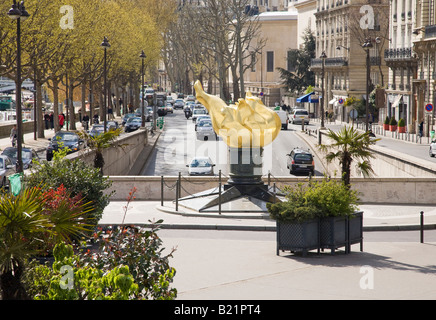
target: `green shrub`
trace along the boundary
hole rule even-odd
[[[287,193],[285,201],[277,203],[268,203],[267,207],[270,213],[270,218],[280,221],[289,221],[300,222],[316,218],[336,216],[349,216],[357,210],[358,199],[357,192],[348,188],[342,181],[324,179],[320,181],[311,182],[305,185],[300,183],[295,187],[289,187],[285,188]]]
[[[398,122],[398,126],[400,127],[404,127],[405,125],[405,120],[402,118],[400,118]]]
[[[111,194],[105,194],[104,191],[110,187],[112,183],[107,177],[102,176],[99,169],[91,167],[81,160],[77,159],[71,160],[55,156],[51,162],[45,161],[35,164],[30,175],[25,178],[24,183],[30,187],[40,187],[45,190],[56,189],[62,185],[67,189],[71,196],[81,195],[84,203],[91,202],[93,209],[90,213],[90,218],[94,220],[95,226],[101,218],[105,207],[109,204],[109,199]]]
[[[389,117],[387,115],[384,122],[384,124],[389,125],[390,121]]]
[[[395,117],[392,117],[390,120],[389,125],[396,126],[397,125],[397,121],[396,121]]]

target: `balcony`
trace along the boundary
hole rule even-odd
[[[394,48],[386,49],[384,53],[384,58],[386,62],[391,61],[402,61],[415,59],[413,57],[413,52],[411,47],[406,47],[408,48]]]
[[[425,29],[425,39],[431,38],[435,38],[436,36],[436,25],[429,25],[431,26],[426,26]]]
[[[325,61],[325,66],[326,68],[331,67],[338,67],[347,66],[348,64],[348,62],[346,58],[342,57],[337,57],[333,58],[326,58]],[[321,68],[322,66],[322,59],[312,59],[311,64],[311,68]]]

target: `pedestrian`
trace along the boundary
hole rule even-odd
[[[84,114],[82,121],[83,119],[82,124],[85,130],[88,130],[89,126],[89,117],[85,112],[85,116]]]
[[[49,129],[49,127],[50,117],[48,113],[45,113],[44,115],[45,129]]]
[[[63,128],[65,120],[65,116],[62,112],[61,115],[60,113],[58,117],[59,121],[59,125],[61,129]]]
[[[99,122],[99,117],[97,113],[95,113],[93,117],[93,122],[94,124],[98,124]]]
[[[133,113],[134,112],[134,108],[132,104],[130,103],[129,102],[128,107],[129,113]]]
[[[52,111],[49,116],[50,125],[50,129],[54,130],[52,129],[54,129],[54,115]]]
[[[419,125],[419,133],[420,137],[423,137],[423,128],[424,122],[422,119]]]
[[[17,126],[15,123],[12,128],[10,133],[10,137],[12,141],[12,147],[15,147],[16,145],[17,136],[18,132],[17,130]]]
[[[114,119],[113,112],[113,110],[111,106],[109,106],[108,109],[108,119]]]

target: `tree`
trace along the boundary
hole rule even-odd
[[[312,59],[315,58],[315,38],[313,33],[308,27],[304,33],[303,38],[304,40],[302,49],[290,50],[288,54],[288,63],[293,66],[293,70],[287,70],[283,68],[277,68],[280,73],[282,79],[282,83],[286,86],[287,90],[293,93],[300,94],[306,87],[315,85],[315,78],[314,73],[310,69],[310,64]]]
[[[345,185],[350,187],[351,167],[353,160],[357,161],[356,169],[366,177],[370,176],[374,173],[369,160],[374,157],[369,147],[381,139],[375,139],[370,136],[368,132],[361,133],[353,127],[344,126],[338,132],[334,132],[330,128],[326,136],[333,141],[330,145],[320,145],[319,147],[323,152],[327,152],[326,159],[329,163],[338,158],[342,168],[342,179]]]
[[[77,236],[87,229],[85,216],[89,211],[88,204],[83,204],[79,202],[72,206],[70,197],[65,197],[55,204],[50,202],[54,197],[48,197],[39,187],[25,188],[19,195],[15,196],[10,193],[1,195],[0,200],[0,284],[2,299],[7,300],[22,300],[30,298],[21,282],[26,259],[45,250],[40,244],[47,241],[56,242],[60,240],[65,241],[71,240],[71,236]]]

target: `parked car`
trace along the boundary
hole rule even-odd
[[[217,139],[217,136],[212,125],[212,122],[209,120],[203,120],[198,123],[197,129],[196,131],[197,139],[202,140],[209,140],[210,138]]]
[[[14,166],[11,160],[8,156],[4,155],[0,155],[0,177],[1,181],[0,183],[0,187],[4,187],[9,186],[9,181],[8,177],[13,174],[15,174],[15,171]]]
[[[89,134],[91,137],[95,137],[102,133],[104,133],[104,124],[94,124],[91,129],[89,133]]]
[[[210,158],[211,157],[195,157],[191,160],[190,164],[186,165],[188,167],[188,171],[189,175],[213,175],[214,171],[213,167],[215,166]]]
[[[22,155],[23,169],[27,169],[31,167],[32,165],[32,161],[35,160],[39,161],[40,159],[38,155],[34,149],[22,147]],[[2,155],[7,156],[11,161],[13,165],[15,165],[17,160],[17,148],[13,147],[8,147],[3,150]]]
[[[123,117],[122,124],[124,127],[129,118],[135,117],[138,116],[134,113],[130,113],[126,114]]]
[[[207,110],[204,108],[194,108],[193,112],[192,113],[192,119],[195,123],[197,117],[201,115],[207,115]]]
[[[293,124],[298,123],[302,123],[303,120],[305,124],[309,124],[309,114],[307,110],[303,109],[295,109],[291,117],[291,120]]]
[[[174,110],[175,109],[183,109],[185,107],[185,103],[183,99],[176,99],[173,105]]]
[[[303,173],[309,173],[314,176],[315,166],[313,156],[310,152],[299,148],[294,148],[288,155],[287,164],[287,168],[290,169],[291,174],[302,172]]]
[[[60,131],[55,134],[53,138],[49,139],[49,144],[46,150],[46,160],[51,161],[53,157],[53,152],[66,148],[68,148],[68,154],[75,152],[85,147],[85,142],[74,132],[64,131]]]
[[[125,132],[131,132],[136,130],[140,128],[142,124],[142,118],[140,117],[131,117],[127,122],[124,129]]]
[[[119,128],[119,124],[118,121],[112,120],[108,120],[107,123],[107,130],[115,130]]]
[[[150,122],[152,118],[152,110],[150,114],[150,109],[148,109],[152,107],[144,106],[145,121]],[[135,109],[134,117],[142,117],[142,107]]]

